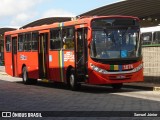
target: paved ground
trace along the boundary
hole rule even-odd
[[[0,66],[0,73],[6,72],[5,71],[5,67],[4,66]]]
[[[76,92],[68,90],[67,86],[60,84],[55,84],[39,82],[37,85],[23,85],[20,78],[13,78],[9,76],[0,74],[0,111],[151,111],[160,111],[160,92],[150,90],[150,87],[143,89],[143,87],[139,88],[133,87],[128,85],[121,90],[117,91],[113,90],[111,87],[107,86],[103,87],[104,86],[85,86],[83,85],[81,90]],[[140,117],[142,118],[137,117],[131,118],[123,117],[119,118],[115,117],[110,118],[94,117],[77,117],[79,118],[71,117],[64,118],[62,114],[62,117],[56,118],[45,118],[48,119],[62,120],[71,119],[87,120],[94,119],[99,120],[104,119],[117,120],[121,119],[122,120],[126,119],[129,120],[133,119],[134,120],[157,120],[160,118],[152,117]],[[18,119],[20,118],[15,118]]]

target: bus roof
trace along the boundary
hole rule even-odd
[[[101,18],[128,18],[135,19],[139,21],[139,18],[131,16],[114,15],[113,15],[109,16],[83,16],[79,18],[74,19],[70,21],[62,22],[57,22],[52,24],[46,25],[37,26],[33,27],[29,27],[24,29],[20,29],[12,31],[5,32],[5,35],[12,35],[16,34],[29,32],[36,31],[45,30],[53,28],[57,28],[65,26],[70,26],[75,25],[86,24],[86,23],[90,24],[90,22],[92,19]]]
[[[160,26],[153,26],[155,27],[151,27],[141,28],[141,33],[152,32],[160,31]]]

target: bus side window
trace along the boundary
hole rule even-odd
[[[50,33],[50,48],[51,50],[60,49],[61,47],[61,33],[60,29],[55,29],[57,30],[51,30]]]
[[[142,33],[142,44],[145,45],[150,45],[152,42],[152,33],[150,32],[146,33]]]
[[[160,44],[160,31],[156,32],[154,32],[153,37],[153,44]]]
[[[63,49],[74,49],[74,29],[72,28],[66,28],[62,30],[62,34],[63,44]]]
[[[11,37],[10,36],[6,36],[6,51],[9,52],[11,51]]]
[[[24,34],[24,38],[23,36],[24,40],[24,50],[26,51],[30,51],[31,49],[31,33],[28,33]]]
[[[22,35],[18,35],[18,51],[23,51],[24,50],[24,46],[23,35],[21,34]]]
[[[38,33],[32,33],[32,50],[38,50]]]

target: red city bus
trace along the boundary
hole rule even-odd
[[[47,79],[51,81],[58,82],[62,82],[66,83],[70,86],[72,90],[78,89],[81,83],[101,85],[111,84],[113,88],[120,89],[124,83],[132,82],[143,81],[143,66],[141,50],[141,44],[139,32],[140,32],[139,19],[135,17],[129,16],[94,16],[92,17],[87,17],[79,18],[74,20],[61,23],[55,23],[48,25],[33,27],[7,32],[5,34],[4,48],[5,58],[5,65],[6,71],[9,75],[18,77],[22,77],[24,83],[27,84],[36,83],[38,79]]]

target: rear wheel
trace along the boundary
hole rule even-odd
[[[118,83],[116,84],[112,84],[112,88],[115,89],[119,90],[120,89],[122,88],[123,84],[124,83]]]
[[[28,72],[26,67],[27,66],[23,67],[22,72],[22,79],[24,84],[36,84],[37,83],[37,79],[29,79],[28,76]]]
[[[79,82],[78,84],[75,78],[75,74],[74,69],[72,69],[69,76],[69,85],[71,89],[71,90],[75,91],[80,89],[81,85]]]

